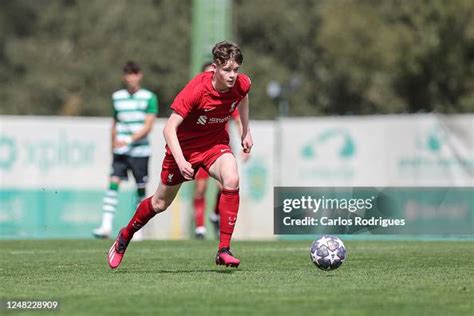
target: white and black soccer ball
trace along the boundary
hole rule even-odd
[[[326,235],[318,239],[313,242],[310,249],[310,257],[312,261],[319,269],[328,271],[336,269],[341,266],[347,257],[346,251],[345,247],[343,243],[338,237]]]

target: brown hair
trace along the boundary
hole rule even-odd
[[[123,68],[123,73],[126,74],[136,74],[141,72],[141,68],[140,67],[136,62],[132,61],[127,61]]]
[[[213,62],[219,65],[226,63],[229,60],[234,60],[237,64],[241,65],[243,61],[243,56],[239,47],[234,43],[223,41],[216,44],[212,50],[213,58]]]
[[[206,62],[202,65],[201,70],[201,72],[204,72],[208,67],[212,65],[212,62]]]

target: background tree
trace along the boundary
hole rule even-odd
[[[386,0],[345,0],[325,1],[303,0],[233,0],[234,40],[242,46],[245,58],[243,70],[251,76],[253,83],[251,94],[253,118],[275,118],[278,110],[266,92],[267,85],[272,79],[282,83],[297,82],[297,89],[288,95],[291,116],[432,112],[458,113],[474,112],[474,2],[469,0]],[[189,79],[191,22],[191,0],[153,0],[130,1],[122,0],[81,1],[75,0],[2,0],[0,7],[0,114],[82,115],[95,116],[110,115],[110,93],[120,87],[121,67],[126,60],[133,59],[143,65],[146,86],[159,95],[161,116],[169,115],[169,106],[175,95]]]
[[[167,104],[174,96],[179,86],[183,86],[188,79],[189,51],[189,26],[190,20],[189,1],[175,1],[171,0],[153,1],[149,0],[137,1],[113,0],[91,1],[70,1],[22,1],[2,2],[2,6],[8,6],[9,15],[20,15],[22,11],[30,12],[32,17],[28,22],[31,26],[31,32],[20,38],[14,31],[8,34],[3,52],[11,71],[6,85],[2,85],[1,92],[5,103],[1,108],[2,113],[58,115],[111,115],[110,95],[113,91],[120,88],[121,68],[128,59],[136,60],[145,71],[144,86],[155,91],[163,104]],[[18,30],[24,21],[13,21],[13,30]]]

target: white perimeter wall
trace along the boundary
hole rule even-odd
[[[240,239],[273,239],[273,186],[467,186],[474,186],[474,115],[458,115],[448,116],[427,114],[415,115],[366,116],[285,119],[278,121],[252,121],[251,126],[255,145],[250,160],[243,164],[238,153],[241,178],[241,206],[235,236]],[[110,146],[110,118],[67,118],[0,116],[0,191],[36,189],[104,190],[107,185],[111,159]],[[187,238],[190,234],[192,215],[192,183],[184,185],[179,196],[167,212],[158,216],[147,226],[146,235],[151,238]],[[161,118],[156,123],[150,138],[153,150],[150,171],[149,194],[157,187],[165,143],[161,132],[165,121]],[[83,210],[87,214],[100,218],[100,204],[93,210]],[[122,190],[134,190],[133,182],[128,182]],[[234,148],[239,148],[239,140],[233,137]],[[0,212],[9,212],[1,208]]]

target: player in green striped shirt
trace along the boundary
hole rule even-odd
[[[126,88],[115,92],[112,96],[113,108],[113,122],[111,131],[113,160],[109,186],[104,198],[102,207],[103,215],[101,226],[93,231],[93,235],[98,238],[110,238],[112,231],[112,224],[118,202],[118,190],[121,180],[128,180],[128,171],[132,172],[137,185],[137,204],[143,199],[146,193],[145,189],[148,178],[148,163],[151,152],[148,135],[152,129],[154,121],[158,111],[158,103],[156,95],[148,90],[141,88],[141,82],[143,74],[138,64],[132,61],[128,61],[123,68],[123,78]]]

